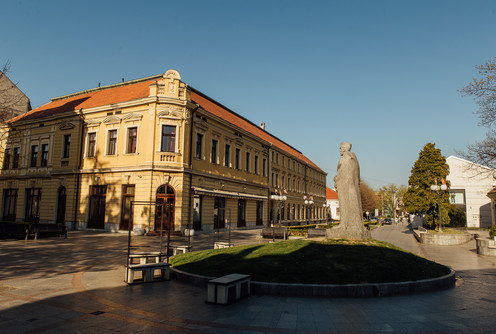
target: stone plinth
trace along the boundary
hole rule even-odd
[[[496,242],[494,239],[484,238],[478,238],[476,239],[477,247],[477,253],[481,255],[496,256]]]

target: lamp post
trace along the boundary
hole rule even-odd
[[[313,205],[314,203],[313,198],[311,197],[304,196],[304,202],[307,207],[306,206],[307,225],[309,225],[309,206]]]
[[[280,225],[280,219],[281,215],[280,211],[284,206],[285,201],[287,200],[287,196],[283,195],[271,195],[271,199],[277,202],[278,202],[278,211],[277,224]],[[272,224],[273,232],[272,230],[273,239],[273,243],[275,240],[275,224]]]
[[[438,211],[439,221],[438,228],[438,232],[442,232],[441,210],[440,205],[440,191],[445,191],[447,188],[448,187],[444,184],[443,183],[440,187],[437,183],[437,178],[434,179],[435,183],[434,185],[431,185],[431,190],[437,192],[438,202]]]
[[[325,223],[327,223],[327,219],[330,206],[330,204],[329,203],[325,203],[323,204],[324,212],[324,219]]]

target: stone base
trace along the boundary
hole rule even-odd
[[[343,228],[339,225],[333,228],[326,229],[326,239],[333,239],[340,238],[357,240],[361,240],[372,239],[371,232],[364,227],[361,229],[357,229]]]

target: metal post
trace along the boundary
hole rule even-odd
[[[167,263],[169,263],[169,256],[170,238],[170,220],[171,214],[170,214],[171,209],[171,205],[166,203],[165,204],[167,209],[168,217],[168,229],[167,246],[167,251],[166,255]]]

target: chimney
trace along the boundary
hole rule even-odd
[[[266,126],[265,122],[261,122],[260,125],[260,126],[264,131]]]

